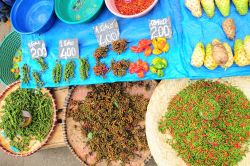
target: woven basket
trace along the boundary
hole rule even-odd
[[[158,166],[186,166],[185,162],[179,157],[177,153],[167,142],[167,136],[159,132],[158,127],[158,123],[162,116],[166,113],[168,105],[172,98],[189,85],[192,81],[185,79],[181,79],[179,80],[170,80],[162,81],[158,85],[153,94],[151,98],[147,109],[146,118],[146,132],[148,144],[152,155],[156,162]],[[250,89],[249,85],[250,81],[250,77],[230,77],[232,78],[212,79],[215,81],[226,82],[236,87],[242,91],[243,91],[250,101]],[[250,152],[248,152],[241,162],[238,163],[238,166],[249,166],[250,160]]]
[[[48,93],[48,94],[52,101],[53,105],[54,112],[51,118],[52,118],[53,122],[50,130],[46,137],[40,143],[33,145],[29,151],[28,152],[24,152],[16,153],[11,150],[10,149],[9,145],[4,145],[0,138],[0,150],[2,150],[7,154],[14,157],[26,157],[32,155],[44,146],[45,146],[51,137],[55,130],[55,129],[57,122],[57,110],[56,103],[54,97],[48,89],[42,89],[43,94],[44,93]],[[3,106],[4,100],[6,96],[20,88],[20,81],[17,81],[8,86],[5,90],[5,91],[0,94],[0,108]],[[2,140],[4,141],[3,137]]]
[[[3,41],[0,46],[0,63],[1,61],[0,70],[0,80],[3,84],[8,85],[12,83],[16,80],[13,73],[10,71],[13,65],[13,58],[15,55],[17,51],[21,46],[21,35],[14,31],[7,35]]]
[[[76,101],[84,99],[89,91],[90,90],[86,87],[82,87],[78,86],[71,89],[70,90],[68,95],[65,100],[64,107],[63,129],[64,139],[69,148],[76,158],[80,161],[82,165],[88,165],[86,161],[88,152],[87,152],[82,148],[87,146],[86,145],[86,144],[82,142],[87,139],[83,137],[82,136],[80,128],[81,127],[80,123],[76,122],[71,118],[67,117],[67,112],[69,111],[68,107],[70,106],[69,101],[72,99],[76,100]],[[157,85],[157,82],[153,81],[148,81],[151,85],[151,89],[147,91],[146,91],[144,87],[142,87],[134,86],[129,92],[132,94],[143,94],[145,98],[150,98],[154,90]],[[149,151],[150,150],[143,152],[142,151],[140,162],[138,166],[142,166],[146,165],[152,157]],[[107,165],[107,161],[103,160],[104,161],[95,164],[95,165],[100,166]],[[120,165],[115,162],[112,162],[108,165]],[[131,164],[127,164],[127,166],[130,165],[135,165],[132,161]]]

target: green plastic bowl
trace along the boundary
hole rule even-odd
[[[21,46],[21,38],[20,34],[14,31],[9,34],[8,34],[0,45],[0,63],[1,61],[0,70],[0,80],[3,84],[8,85],[16,81],[14,74],[11,71],[12,66],[13,68],[13,57],[14,57]]]
[[[68,24],[77,24],[89,22],[96,18],[96,17],[99,13],[101,10],[103,3],[104,5],[104,0],[55,0],[55,11],[58,18],[62,21]]]

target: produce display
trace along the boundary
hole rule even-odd
[[[22,42],[24,58],[20,65],[20,69],[26,63],[30,69],[30,72],[38,72],[43,83],[43,87],[56,87],[120,82],[150,80],[189,78],[193,79],[208,78],[242,75],[249,75],[249,66],[244,59],[237,57],[242,57],[243,53],[235,53],[234,45],[237,39],[242,39],[250,33],[248,26],[249,13],[247,13],[242,16],[238,13],[245,14],[245,5],[241,2],[206,0],[199,1],[193,0],[180,1],[165,3],[161,0],[157,1],[123,1],[116,0],[112,1],[105,1],[107,7],[100,11],[98,15],[102,16],[83,24],[71,25],[72,22],[56,22],[48,32],[39,35],[35,34],[33,38],[27,35],[23,35]],[[62,77],[64,77],[67,64],[70,60],[74,65],[74,70],[71,70],[72,77],[58,81],[50,79],[57,62],[60,62],[62,69]],[[22,82],[22,88],[34,88],[38,85],[30,73],[31,78],[27,83]],[[34,55],[42,57],[48,68],[43,72],[39,62],[34,63]],[[166,60],[167,65],[152,65],[153,60],[158,57]],[[38,45],[31,51],[27,44],[31,42],[38,43],[39,39],[42,44]],[[194,18],[191,13],[200,17],[202,16],[203,8],[209,17]],[[84,5],[76,5],[77,13],[82,10]],[[114,9],[117,6],[117,12],[122,15],[115,14]],[[88,64],[85,64],[81,59],[87,60]],[[125,18],[136,18],[136,21]],[[149,9],[149,13],[142,13]],[[114,14],[121,18],[114,18]],[[56,37],[55,33],[62,34]],[[142,60],[143,64],[137,65]],[[76,4],[82,4],[79,0]],[[120,10],[125,10],[123,14]],[[40,50],[43,54],[39,55]],[[63,6],[68,4],[59,4]],[[243,9],[244,12],[238,12]],[[33,50],[34,54],[30,55]],[[134,13],[130,11],[134,9]],[[192,11],[190,12],[187,7]]]
[[[193,67],[200,68],[203,64],[208,70],[213,70],[220,66],[226,69],[231,67],[232,66],[234,62],[239,66],[241,67],[250,65],[250,48],[250,35],[246,36],[244,41],[240,39],[236,39],[234,46],[234,55],[231,48],[227,43],[223,43],[221,42],[217,39],[213,40],[212,44],[207,44],[206,48],[205,48],[203,43],[199,42],[196,46],[193,53],[191,63]]]
[[[13,29],[21,34],[22,40],[21,48],[14,57],[11,72],[21,80],[21,87],[10,93],[6,93],[0,106],[0,147],[13,155],[26,156],[40,148],[47,139],[54,125],[53,120],[55,105],[50,93],[42,88],[47,87],[53,88],[73,86],[65,100],[67,107],[63,121],[65,138],[72,151],[86,165],[120,165],[135,166],[143,165],[150,156],[150,151],[156,156],[162,156],[165,165],[171,165],[164,158],[172,159],[173,154],[169,155],[174,149],[187,165],[236,165],[241,161],[247,151],[247,144],[250,138],[249,128],[250,124],[249,118],[250,102],[243,92],[228,83],[224,83],[217,81],[196,81],[188,86],[176,95],[172,88],[178,88],[180,79],[184,78],[193,79],[207,79],[237,76],[250,76],[250,25],[249,0],[185,0],[179,1],[147,0],[100,0],[86,1],[78,0],[74,1],[48,0],[44,1],[33,1],[25,5],[25,1],[16,1],[11,16]],[[161,94],[162,98],[149,100],[157,83],[150,80],[167,80],[171,83],[176,79],[176,83],[166,88],[168,92],[156,89],[155,93]],[[164,145],[156,147],[163,151],[167,149],[169,152],[156,154],[157,149],[148,148],[147,142],[155,143],[164,140]],[[4,8],[0,0],[0,20],[4,20],[7,15],[1,15]],[[150,119],[153,124],[152,116],[158,122],[154,125],[145,124],[145,119]],[[157,130],[159,137],[147,133],[146,125],[149,130]],[[164,106],[165,115],[158,116],[158,109]],[[6,57],[1,59],[2,63],[7,66],[10,73],[10,65],[5,62]],[[166,95],[173,97],[169,103],[164,101]],[[150,116],[145,117],[147,107],[149,112],[155,110]],[[10,52],[14,50],[11,45],[6,51]],[[154,108],[150,105],[151,101],[157,103]],[[44,22],[40,22],[39,16],[44,16]],[[137,83],[128,83],[132,81],[145,81]],[[1,75],[7,75],[0,69]],[[36,7],[40,10],[31,10]],[[164,81],[159,86],[164,85]],[[102,8],[105,2],[106,6]]]
[[[231,1],[229,0],[185,0],[185,4],[187,8],[191,11],[192,15],[196,17],[201,17],[202,15],[202,7],[209,18],[211,18],[214,16],[215,12],[215,6],[218,7],[219,10],[224,17],[227,17],[230,13],[230,5]],[[247,0],[232,0],[232,3],[235,5],[236,9],[240,15],[246,15],[248,12],[249,5],[249,1]]]
[[[186,163],[188,165],[237,165],[237,163],[243,159],[247,150],[248,143],[250,136],[250,122],[249,120],[250,102],[243,92],[231,85],[226,83],[221,83],[217,81],[198,81],[191,84],[184,89],[172,98],[167,107],[167,111],[159,122],[159,131],[166,135],[171,134],[167,142],[178,154]]]
[[[110,163],[108,165],[130,165],[137,164],[142,165],[149,155],[145,133],[144,120],[148,99],[157,83],[152,82],[141,82],[137,83],[125,83],[127,84],[120,83],[100,85],[92,86],[87,88],[85,87],[78,87],[74,90],[67,108],[66,119],[66,135],[68,142],[82,161],[86,164],[90,165]]]
[[[54,103],[51,94],[46,90],[38,90],[20,89],[20,83],[14,83],[11,87],[7,88],[6,92],[2,94],[1,98],[0,119],[0,143],[3,148],[8,151],[12,154],[17,155],[29,155],[33,151],[37,150],[48,138],[48,136],[51,132],[54,123],[55,115],[54,109],[55,109]]]

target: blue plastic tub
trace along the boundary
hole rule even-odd
[[[14,6],[13,5],[15,1],[16,0],[2,0],[4,3],[10,6]]]
[[[13,5],[11,13],[11,22],[13,26],[14,29],[18,32],[22,34],[43,33],[50,29],[54,22],[56,18],[54,11],[54,0],[17,0],[15,4]]]

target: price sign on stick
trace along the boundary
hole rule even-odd
[[[59,43],[59,59],[66,59],[75,58],[79,58],[79,50],[78,39],[67,39],[65,40],[60,40]]]
[[[28,42],[28,47],[31,55],[32,57],[32,59],[36,59],[41,57],[45,58],[47,56],[47,52],[45,44],[46,43],[42,40],[38,40],[40,41],[33,41],[29,43]]]
[[[119,40],[120,36],[118,23],[116,19],[112,19],[110,20],[105,22],[98,25],[94,27],[94,31],[96,35],[97,41],[98,39],[99,46],[106,46],[110,44],[114,41]]]
[[[170,17],[167,18],[154,20],[150,20],[149,26],[150,28],[151,35],[151,39],[157,38],[160,37],[164,37],[168,38],[168,39],[172,37],[172,30]]]

